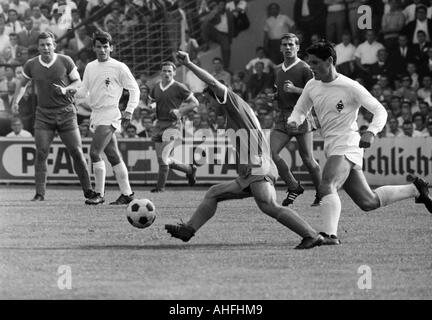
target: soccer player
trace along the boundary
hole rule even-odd
[[[23,77],[18,83],[14,96],[14,104],[16,108],[24,88],[31,79],[34,83],[38,94],[38,104],[35,117],[35,130],[34,134],[36,150],[35,171],[36,193],[31,201],[43,201],[45,197],[47,173],[47,167],[46,163],[52,141],[57,131],[73,160],[74,168],[79,179],[86,198],[92,198],[95,193],[92,189],[86,162],[83,152],[80,134],[77,122],[77,114],[72,95],[68,93],[68,89],[76,89],[81,83],[80,76],[72,59],[65,55],[55,53],[56,44],[54,35],[48,32],[42,32],[38,37],[38,47],[40,54],[26,62],[23,69]]]
[[[134,194],[131,189],[128,176],[128,171],[119,151],[116,137],[114,133],[129,124],[134,109],[138,106],[140,95],[139,87],[129,68],[123,63],[110,57],[113,48],[112,37],[108,32],[97,32],[93,38],[93,45],[97,59],[87,64],[84,72],[82,86],[78,91],[85,96],[89,96],[89,104],[92,110],[90,118],[90,130],[94,133],[90,149],[90,155],[95,176],[95,196],[86,200],[85,204],[94,205],[104,203],[106,169],[104,161],[100,155],[104,152],[113,169],[121,194],[119,198],[109,205],[120,205],[127,204],[133,200]],[[119,102],[124,88],[130,92],[127,106],[122,116],[119,107]]]
[[[161,76],[162,80],[154,86],[149,96],[150,100],[156,103],[156,116],[157,120],[152,135],[152,139],[155,143],[155,148],[159,166],[158,179],[156,187],[150,191],[153,193],[164,192],[169,169],[175,169],[184,172],[191,186],[195,184],[196,180],[196,167],[192,164],[184,164],[178,161],[171,156],[174,146],[175,140],[167,139],[163,139],[165,130],[180,130],[181,126],[180,118],[199,105],[198,101],[191,91],[183,84],[174,80],[176,73],[176,65],[168,60],[167,62],[162,63]]]
[[[310,117],[306,119],[296,131],[287,127],[287,120],[291,113],[305,85],[313,76],[309,66],[297,56],[299,49],[299,40],[295,34],[289,33],[284,35],[281,39],[280,49],[284,57],[284,61],[278,69],[276,76],[277,98],[280,114],[276,121],[274,129],[272,129],[270,137],[270,143],[273,159],[278,169],[279,175],[286,184],[288,189],[286,199],[283,200],[282,205],[287,206],[293,203],[296,198],[304,192],[304,188],[300,184],[293,175],[285,160],[280,157],[279,153],[294,136],[297,141],[300,155],[305,165],[310,173],[317,192],[312,206],[318,206],[320,202],[320,197],[318,191],[321,178],[320,166],[313,157],[313,135]]]
[[[338,224],[341,212],[341,202],[337,191],[342,187],[357,205],[364,211],[370,211],[404,199],[415,198],[417,203],[423,203],[432,214],[432,201],[428,191],[428,183],[417,177],[412,184],[380,187],[372,191],[367,182],[362,170],[363,154],[363,148],[368,148],[373,142],[375,135],[381,131],[386,123],[387,113],[381,103],[356,81],[350,79],[336,71],[336,55],[333,44],[323,40],[306,49],[309,56],[309,63],[315,78],[307,83],[288,121],[288,125],[294,129],[303,123],[310,109],[314,106],[321,128],[322,135],[324,139],[324,150],[327,160],[322,172],[322,180],[319,191],[322,196],[322,200],[320,208],[323,222],[321,235],[325,238],[324,245],[335,245],[340,244],[337,234]],[[364,107],[373,114],[373,118],[367,130],[360,137],[356,121],[360,106]]]
[[[226,114],[227,118],[227,128],[235,132],[246,131],[249,138],[248,144],[243,140],[236,149],[240,160],[238,164],[239,177],[233,181],[214,185],[208,190],[204,198],[188,222],[175,225],[166,224],[165,228],[169,234],[186,242],[215,214],[218,202],[233,199],[241,199],[253,196],[258,206],[262,211],[299,235],[303,238],[297,249],[308,249],[321,244],[323,238],[306,222],[296,213],[292,210],[278,205],[276,201],[276,192],[274,186],[277,175],[277,169],[271,158],[271,154],[258,120],[249,105],[238,95],[214,78],[211,74],[192,63],[187,53],[180,51],[177,54],[177,59],[208,85],[208,91],[210,96],[217,101]],[[230,137],[235,144],[236,138]]]

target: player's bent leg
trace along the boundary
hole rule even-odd
[[[252,183],[250,187],[253,195],[258,206],[262,211],[302,237],[303,239],[301,243],[295,248],[300,249],[308,249],[322,244],[323,238],[304,220],[293,210],[278,205],[276,201],[276,192],[273,185],[269,181],[263,180],[261,181]]]
[[[210,187],[205,196],[187,223],[182,223],[175,225],[168,224],[164,227],[171,236],[178,238],[185,242],[189,241],[200,228],[213,217],[216,211],[218,202],[233,199],[241,199],[250,196],[250,193],[243,191],[239,184],[235,180],[229,182],[218,184]]]
[[[35,181],[36,193],[32,201],[43,201],[45,196],[46,186],[47,170],[47,166],[46,162],[49,154],[49,149],[54,137],[55,131],[50,130],[35,129],[35,144],[36,148],[35,165]]]
[[[323,221],[320,234],[324,236],[325,240],[324,245],[331,245],[340,243],[337,237],[338,224],[341,211],[341,204],[339,196],[337,192],[345,182],[349,175],[354,164],[348,160],[344,155],[335,155],[329,157],[323,169],[323,177],[319,188],[319,192],[322,196],[320,211],[321,217]]]
[[[112,135],[112,137],[108,144],[105,148],[104,151],[113,169],[117,183],[118,183],[121,194],[118,199],[110,203],[110,205],[125,205],[130,203],[134,198],[134,194],[132,191],[129,180],[128,171],[126,166],[121,156],[120,152],[118,148],[117,139],[115,135]]]
[[[314,185],[316,190],[316,194],[314,202],[313,201],[312,206],[319,206],[321,199],[319,192],[319,186],[321,182],[321,169],[318,163],[313,156],[313,132],[307,132],[304,134],[296,136],[297,141],[298,143],[299,153],[305,166],[307,167],[312,179]]]
[[[60,138],[67,148],[73,160],[74,169],[80,181],[81,186],[86,197],[91,193],[92,195],[93,193],[89,173],[86,161],[83,153],[81,140],[80,133],[78,128],[63,132],[59,132]]]
[[[424,203],[428,211],[432,213],[432,200],[428,193],[427,183],[422,180],[423,179],[416,178],[412,184],[383,186],[372,191],[368,184],[362,170],[353,170],[343,187],[353,200],[362,210],[367,211],[375,210],[375,209],[389,205],[395,202],[405,200],[410,198],[423,197]]]

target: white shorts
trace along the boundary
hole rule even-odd
[[[362,169],[363,163],[363,159],[364,149],[359,147],[360,136],[357,133],[356,135],[331,137],[325,139],[324,147],[324,151],[326,158],[335,155],[344,155],[347,159],[355,164],[355,169]]]
[[[117,108],[100,108],[102,109],[92,110],[90,118],[90,131],[94,133],[98,125],[102,125],[113,126],[117,131],[121,131],[121,111]]]

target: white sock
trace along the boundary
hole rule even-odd
[[[329,235],[337,235],[338,225],[339,220],[341,212],[341,202],[339,197],[337,193],[333,193],[323,197],[320,205],[321,215],[323,220],[322,231]]]
[[[123,195],[128,195],[132,194],[132,191],[129,183],[128,172],[125,164],[122,160],[120,163],[112,167],[115,174],[115,177],[119,186],[120,190]]]
[[[384,186],[376,189],[374,191],[377,195],[380,200],[381,207],[386,206],[394,202],[411,198],[416,197],[420,195],[417,189],[413,183],[408,185]]]
[[[103,198],[104,196],[105,183],[106,175],[106,170],[105,163],[102,159],[102,161],[94,162],[93,165],[93,169],[95,177],[95,192],[100,194]]]

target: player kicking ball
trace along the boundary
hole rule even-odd
[[[247,130],[249,134],[249,144],[243,142],[237,150],[240,159],[246,159],[245,163],[239,162],[238,167],[239,177],[233,181],[214,185],[208,190],[204,198],[188,222],[175,225],[166,224],[165,228],[170,235],[185,242],[189,241],[206,222],[213,217],[216,211],[218,202],[226,200],[253,197],[261,210],[303,238],[301,242],[295,249],[309,249],[322,244],[324,238],[320,235],[294,211],[290,209],[277,204],[276,193],[274,185],[277,177],[277,169],[271,158],[271,154],[258,120],[250,107],[243,99],[217,80],[205,70],[192,63],[187,53],[180,51],[177,54],[178,61],[191,70],[194,74],[208,85],[207,93],[220,104],[221,108],[225,111],[227,118],[227,129],[237,130]]]
[[[134,194],[130,187],[127,168],[118,149],[115,131],[128,124],[132,114],[139,102],[139,87],[129,68],[123,63],[110,57],[113,47],[112,38],[108,32],[99,32],[94,35],[93,44],[97,59],[87,64],[84,72],[82,86],[79,90],[79,93],[89,97],[89,104],[92,109],[90,120],[90,130],[94,133],[90,149],[90,155],[95,176],[95,196],[86,200],[85,203],[89,205],[96,205],[104,203],[106,168],[101,155],[104,152],[113,169],[121,194],[119,198],[109,205],[120,205],[127,204],[133,200]],[[126,109],[122,115],[118,106],[124,88],[129,91],[129,99]]]
[[[306,49],[309,56],[309,64],[315,77],[307,83],[291,115],[288,119],[288,125],[294,129],[302,124],[313,105],[321,127],[321,133],[324,139],[324,150],[327,160],[323,170],[319,191],[322,198],[320,209],[323,222],[321,235],[325,238],[324,245],[336,245],[340,244],[337,234],[338,224],[341,212],[341,202],[337,192],[342,187],[357,205],[364,211],[369,211],[386,206],[394,202],[411,198],[415,198],[417,203],[423,203],[432,214],[432,200],[428,191],[428,183],[417,177],[412,184],[380,187],[372,191],[366,180],[362,169],[364,148],[370,147],[373,142],[375,135],[381,131],[386,123],[387,117],[386,109],[362,85],[335,71],[336,55],[333,44],[324,39]],[[360,106],[363,106],[373,114],[373,118],[366,132],[360,136],[356,121]]]

